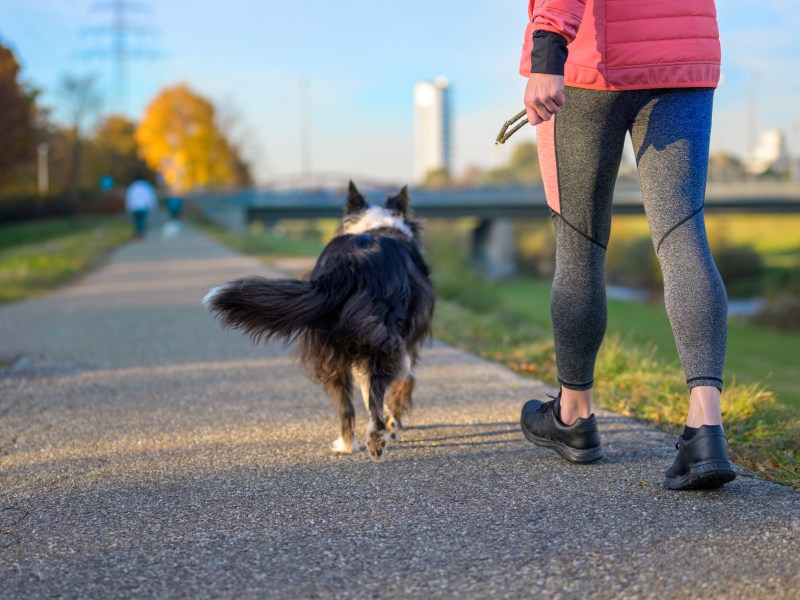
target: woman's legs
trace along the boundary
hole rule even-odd
[[[664,277],[665,304],[691,393],[688,426],[721,425],[719,401],[727,333],[727,299],[723,283],[711,255],[705,229],[703,209],[707,170],[713,91],[705,89],[655,91],[636,116],[631,132],[651,234]]]
[[[135,235],[139,238],[143,238],[146,232],[147,226],[147,222],[148,212],[145,210],[136,210],[132,212],[132,216],[134,228]]]
[[[540,161],[556,233],[556,266],[551,297],[551,305],[558,375],[562,388],[562,419],[566,424],[589,413],[595,359],[605,332],[606,318],[604,270],[605,248],[610,233],[611,201],[626,131],[630,126],[653,242],[664,273],[666,307],[691,392],[688,425],[720,423],[719,401],[727,331],[725,290],[709,250],[702,213],[707,167],[713,90],[661,90],[617,93],[567,88],[567,104],[557,117],[537,127]]]
[[[652,238],[664,274],[666,307],[691,392],[687,428],[679,439],[676,459],[666,473],[665,487],[678,490],[716,488],[736,478],[721,423],[719,400],[727,330],[725,291],[709,250],[702,213],[707,168],[712,90],[648,90],[612,93],[568,88],[566,105],[558,115],[538,128],[539,155],[548,202],[553,212],[556,235],[556,267],[551,298],[551,307],[561,398],[553,402],[530,400],[522,407],[521,426],[527,440],[553,450],[572,462],[592,462],[602,457],[603,451],[591,407],[594,364],[607,325],[603,266],[610,229],[611,201],[626,130],[631,130]]]
[[[567,87],[565,107],[555,118],[537,127],[537,142],[548,203],[552,209],[556,241],[556,266],[551,295],[551,308],[558,374],[562,389],[560,408],[562,422],[569,424],[579,417],[588,417],[591,412],[591,393],[596,356],[604,336],[606,325],[606,308],[604,262],[610,231],[612,197],[628,127],[636,108],[629,93],[606,92]]]

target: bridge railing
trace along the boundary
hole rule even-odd
[[[197,194],[190,199],[198,204],[208,217],[234,230],[242,230],[255,220],[270,224],[282,219],[337,218],[341,216],[345,192],[336,190],[264,190],[252,189],[223,193]],[[526,187],[486,187],[433,190],[411,189],[412,206],[418,215],[429,218],[448,218],[470,216],[482,219],[509,218],[513,219],[542,217],[550,214],[542,185]],[[706,191],[706,212],[800,212],[800,182],[758,182],[710,183]],[[613,211],[620,214],[637,214],[643,211],[640,187],[634,182],[619,180],[615,189]],[[371,190],[368,196],[371,201],[381,202],[386,195],[385,190]]]
[[[427,218],[477,217],[478,222],[472,237],[472,255],[474,264],[487,276],[498,279],[513,275],[516,269],[516,259],[512,230],[513,220],[550,216],[543,187],[538,187],[470,188],[439,190],[411,190],[412,207],[417,215]],[[346,192],[333,190],[274,190],[244,190],[223,194],[199,194],[189,199],[199,205],[207,217],[231,230],[243,231],[255,221],[269,226],[283,219],[341,218]],[[706,212],[800,212],[800,183],[764,182],[747,182],[731,184],[709,184],[706,191]],[[619,180],[615,189],[613,207],[614,213],[627,214],[643,213],[641,190],[635,182]],[[386,190],[372,189],[366,193],[370,201],[380,204],[386,196]]]

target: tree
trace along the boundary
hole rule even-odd
[[[217,121],[218,127],[222,135],[230,145],[236,158],[235,165],[236,175],[240,185],[252,185],[252,178],[250,160],[244,157],[258,157],[262,152],[258,144],[258,138],[247,124],[241,112],[231,98],[226,98],[221,105],[218,112]]]
[[[485,184],[486,176],[485,170],[476,165],[469,165],[460,176],[457,182],[458,186],[473,187],[481,186]]]
[[[147,108],[135,135],[140,148],[141,155],[150,167],[161,173],[168,185],[180,192],[203,187],[226,187],[245,184],[248,170],[244,162],[235,149],[222,133],[215,118],[215,109],[212,103],[183,84],[162,90]]]
[[[433,189],[438,189],[451,187],[453,183],[451,175],[447,168],[438,168],[428,171],[422,183],[422,187]]]
[[[140,156],[135,138],[136,124],[126,117],[119,115],[109,115],[95,129],[90,139],[90,143],[87,148],[88,158],[83,180],[87,184],[92,187],[97,186],[101,178],[105,176],[111,176],[118,185],[127,185],[143,172],[147,170],[147,166]]]
[[[96,80],[94,75],[80,76],[65,75],[62,79],[59,86],[59,96],[61,97],[63,109],[66,114],[69,128],[68,134],[71,142],[71,155],[68,187],[73,195],[77,193],[81,169],[81,155],[84,129],[100,109],[101,97],[96,85]]]
[[[20,67],[13,52],[7,47],[0,43],[0,182],[9,179],[12,175],[16,166],[26,160],[32,160],[34,153],[35,136],[34,132],[35,100],[36,93],[22,86],[18,79]]]
[[[538,158],[537,144],[527,141],[521,143],[514,147],[508,166],[490,171],[486,177],[486,183],[490,185],[530,185],[541,181],[541,173]]]
[[[538,152],[536,143],[529,141],[521,143],[514,147],[509,166],[514,178],[515,182],[522,184],[532,184],[541,181],[541,174],[538,157]]]

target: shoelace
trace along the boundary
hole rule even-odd
[[[542,404],[537,410],[537,412],[543,413],[547,412],[550,407],[554,406],[554,403],[542,403]],[[554,396],[549,394],[545,394],[545,395],[553,400],[558,400],[560,397],[560,393],[556,396]]]

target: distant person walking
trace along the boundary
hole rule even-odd
[[[183,203],[183,199],[180,197],[173,194],[166,198],[165,203],[170,219],[175,220],[175,221],[180,220]]]
[[[523,406],[521,421],[526,438],[574,462],[593,462],[604,455],[591,403],[595,361],[607,326],[604,263],[610,231],[612,196],[627,133],[632,139],[652,241],[663,271],[665,302],[690,392],[687,424],[677,444],[678,456],[666,475],[665,486],[672,489],[716,488],[735,478],[722,425],[720,402],[727,332],[727,301],[725,289],[708,247],[703,214],[713,95],[720,73],[720,48],[714,0],[617,0],[531,0],[520,73],[528,77],[524,100],[529,122],[537,127],[537,143],[546,195],[553,217],[557,248],[551,307],[560,393],[551,403],[532,399]]]
[[[143,239],[147,232],[148,220],[149,213],[157,208],[157,196],[153,185],[142,177],[139,177],[129,185],[126,192],[126,209],[131,215],[135,234],[138,239]]]

